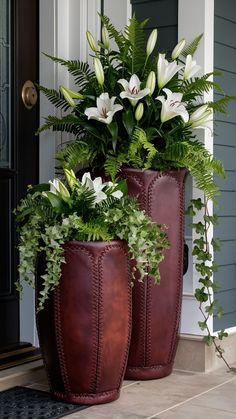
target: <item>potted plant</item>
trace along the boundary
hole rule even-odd
[[[62,117],[48,116],[39,132],[49,129],[70,132],[73,139],[56,155],[62,167],[75,168],[78,163],[83,164],[89,162],[90,171],[102,171],[114,181],[119,176],[127,179],[130,194],[138,197],[141,206],[156,222],[167,224],[170,247],[160,268],[162,281],[159,288],[150,280],[133,288],[133,327],[129,359],[126,377],[139,379],[146,378],[156,378],[169,374],[172,369],[177,343],[180,315],[182,289],[183,231],[183,208],[184,179],[187,170],[194,178],[197,187],[203,191],[209,199],[213,199],[217,191],[212,174],[223,175],[224,170],[221,163],[216,161],[193,132],[193,128],[206,128],[213,117],[213,111],[224,112],[227,104],[232,97],[226,96],[219,85],[212,81],[212,77],[219,72],[210,73],[198,76],[200,68],[193,57],[202,36],[198,36],[188,47],[184,39],[177,44],[169,57],[163,53],[153,54],[158,34],[157,29],[153,30],[146,43],[144,35],[146,21],[139,23],[134,16],[123,33],[116,30],[107,17],[101,16],[102,24],[102,39],[98,44],[91,33],[87,32],[87,39],[92,51],[93,59],[93,68],[79,61],[67,61],[60,58],[48,56],[55,62],[67,67],[68,71],[74,76],[77,87],[75,91],[61,85],[60,91],[53,90],[40,86],[41,90],[55,106],[66,112]],[[214,88],[222,94],[220,100],[205,103],[203,94]],[[117,45],[113,51],[110,47],[110,37]]]
[[[138,269],[144,278],[150,272],[159,283],[159,272],[158,265],[163,257],[162,252],[168,245],[164,229],[159,225],[155,224],[139,209],[136,201],[127,196],[127,189],[124,180],[116,184],[109,182],[103,183],[101,178],[91,179],[90,173],[85,173],[81,182],[77,179],[73,171],[65,169],[64,173],[67,183],[57,178],[47,184],[41,184],[30,188],[26,197],[21,202],[16,212],[20,235],[20,278],[32,284],[30,273],[36,274],[37,324],[41,349],[52,393],[56,397],[68,402],[89,404],[104,403],[114,400],[118,397],[127,362],[131,328],[131,291],[132,279],[130,275],[129,256],[137,261],[133,265],[133,274]],[[17,287],[21,288],[21,281]]]

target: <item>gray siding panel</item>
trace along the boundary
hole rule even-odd
[[[215,125],[214,130],[215,131],[214,136],[214,144],[217,145],[228,145],[234,147],[235,147],[236,143],[236,123],[229,123],[220,121],[216,121],[214,125]]]
[[[214,330],[218,330],[222,328],[232,327],[236,325],[236,102],[232,101],[228,107],[227,114],[216,114],[214,128],[214,156],[223,162],[226,172],[227,178],[225,181],[221,179],[216,179],[222,193],[218,198],[219,208],[215,208],[215,212],[219,215],[219,224],[214,227],[214,236],[221,239],[221,250],[215,254],[215,261],[219,266],[219,270],[215,275],[215,280],[221,284],[221,290],[217,293],[216,297],[225,312],[222,319],[214,318]],[[236,95],[236,0],[215,0],[215,32],[214,65],[215,69],[223,70],[224,74],[220,77],[215,77],[214,81],[220,84],[224,90],[226,94]],[[215,100],[219,99],[222,95],[215,91]]]
[[[229,20],[236,21],[236,4],[235,0],[215,0],[215,5],[214,3],[215,9],[215,15],[218,16],[222,17]]]
[[[222,240],[235,240],[236,234],[236,217],[228,217],[222,216],[224,217],[219,216],[219,224],[216,225],[214,229],[215,236],[220,238]],[[235,303],[236,305],[236,300]]]
[[[236,265],[234,264],[230,264],[226,265],[222,265],[220,269],[215,275],[216,279],[220,285],[221,287],[220,291],[228,291],[236,288]],[[233,250],[233,242],[228,242],[232,244],[232,250],[231,257],[235,259]],[[221,295],[219,291],[217,298]],[[234,241],[234,245],[235,247],[235,243]]]
[[[235,219],[234,221],[236,225],[236,205],[235,207],[236,198],[236,194],[235,190],[234,192],[226,191],[228,192],[221,192],[221,194],[218,198],[219,207],[217,208],[216,206],[215,210],[216,214],[217,214],[224,217],[232,216],[235,217]]]
[[[228,47],[224,45],[215,43],[215,62],[214,64],[215,68],[221,69],[227,71],[231,71],[229,72],[235,73],[236,52],[236,50],[230,47]]]
[[[146,36],[148,36],[153,28],[158,28],[158,33],[157,50],[161,52],[171,51],[176,44],[178,39],[178,0],[131,0],[132,6],[132,10],[135,14],[139,22],[145,20],[143,19],[149,18],[146,28]]]
[[[216,280],[219,278],[223,278],[224,284],[228,280],[231,288],[233,283],[235,288],[236,286],[236,280],[233,276],[236,272],[236,240],[231,240],[233,241],[221,241],[221,252],[216,252],[215,257],[215,262],[222,267],[219,272],[219,273],[216,274]],[[223,288],[226,289],[228,288]],[[233,277],[233,281],[232,280]]]
[[[225,146],[224,143],[221,145],[215,145],[214,150],[215,157],[221,161],[223,163],[225,170],[235,170],[236,158],[236,152],[235,147],[233,147]],[[227,127],[225,135],[227,135]]]
[[[215,19],[215,42],[220,43],[226,45],[230,47],[236,48],[236,39],[235,35],[236,23],[231,21],[227,21],[227,25],[224,18],[216,16]]]
[[[217,184],[221,191],[235,191],[236,178],[236,174],[235,171],[226,171],[225,174],[226,178],[224,179],[218,177],[217,176],[215,180]]]

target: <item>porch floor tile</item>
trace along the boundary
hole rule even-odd
[[[205,373],[188,372],[175,370],[170,376],[158,380],[142,381],[124,381],[120,397],[117,401],[107,404],[89,407],[88,409],[66,416],[69,419],[173,419],[196,419],[203,418],[209,419],[236,418],[236,375],[227,372],[224,367],[213,372]],[[42,390],[47,390],[47,383],[43,379],[37,382],[28,384],[32,388],[36,388]]]

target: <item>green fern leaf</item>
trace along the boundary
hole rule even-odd
[[[183,50],[182,55],[185,57],[187,57],[187,55],[191,55],[193,56],[196,51],[201,40],[203,36],[203,33],[202,33],[193,40],[193,42],[186,46],[187,47]]]
[[[70,108],[70,106],[66,100],[65,100],[61,94],[54,89],[49,89],[43,86],[39,85],[38,84],[38,89],[44,93],[44,94],[53,105],[57,108],[61,108],[61,110],[66,111]]]

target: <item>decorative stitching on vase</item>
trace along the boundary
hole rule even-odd
[[[92,347],[93,349],[91,354],[92,362],[92,366],[90,366],[91,374],[91,381],[89,386],[89,390],[91,393],[96,392],[97,372],[98,343],[97,345],[98,339],[99,330],[98,321],[98,303],[99,285],[99,281],[95,279],[98,277],[98,269],[95,257],[94,256],[91,251],[90,251],[83,245],[75,243],[69,247],[70,251],[81,251],[88,256],[90,261],[92,280],[92,294],[93,298],[92,307]]]
[[[140,363],[145,366],[146,364],[146,341],[147,331],[146,333],[147,327],[147,306],[146,302],[147,294],[147,284],[145,280],[139,287],[140,301],[139,300],[140,306],[136,308],[141,312],[141,318],[139,321],[138,328],[139,332],[140,340],[142,344],[142,349],[140,353]],[[132,182],[137,184],[139,187],[139,194],[136,196],[138,200],[139,204],[142,209],[146,211],[147,203],[147,198],[144,192],[144,182],[142,178],[134,174],[131,174],[124,169],[123,172],[124,177]],[[143,173],[140,169],[140,174],[142,177]],[[131,339],[132,342],[132,336]],[[128,367],[129,369],[129,364]]]
[[[181,248],[178,253],[179,257],[178,262],[178,290],[176,310],[175,324],[174,326],[172,339],[171,346],[171,352],[169,358],[169,362],[173,362],[172,361],[175,355],[177,349],[178,341],[177,336],[179,331],[181,311],[181,301],[183,282],[183,247],[184,225],[184,198],[185,182],[184,184],[186,174],[186,170],[182,169],[181,171],[176,173],[177,180],[179,192],[179,202],[180,206],[179,217],[180,217],[179,232],[180,241]]]
[[[68,362],[66,359],[66,355],[64,351],[63,344],[63,339],[61,327],[61,296],[60,283],[55,292],[55,321],[56,337],[58,350],[58,354],[60,363],[62,377],[66,392],[71,394],[70,382],[69,384],[68,367],[67,369]],[[79,244],[74,244],[66,247],[66,252],[76,252],[80,251],[87,255],[90,260],[92,268],[92,276],[93,274],[93,269],[95,264],[94,262],[94,258],[91,252],[85,247]],[[92,366],[91,379],[95,377],[94,371],[95,372],[96,365],[92,361]],[[92,380],[90,386],[93,392],[94,386]]]
[[[149,275],[146,280],[146,347],[145,362],[145,366],[149,366],[151,363],[152,355],[151,357],[152,352],[152,348],[151,333],[152,333],[151,326],[151,321],[152,315],[151,311],[152,299],[152,279]]]
[[[142,179],[136,175],[130,174],[125,171],[125,168],[121,173],[124,178],[128,180],[129,179],[138,184],[140,191],[140,193],[137,197],[141,207],[141,209],[145,209],[146,211],[146,204],[147,204],[146,200],[146,196],[144,192],[144,183]]]
[[[57,348],[58,355],[62,378],[64,386],[66,392],[70,392],[70,387],[69,380],[67,372],[67,368],[66,364],[65,355],[63,347],[63,340],[61,326],[61,292],[60,282],[59,284],[54,291],[54,315],[55,333]]]
[[[127,276],[130,280],[127,284],[127,289],[129,297],[128,308],[129,315],[128,332],[128,337],[125,351],[123,359],[123,363],[120,371],[116,386],[116,389],[120,389],[122,380],[124,375],[126,366],[127,364],[129,347],[130,343],[132,322],[131,315],[132,308],[131,305],[131,280],[130,270],[129,255],[127,250],[122,240],[120,243],[107,245],[106,247],[102,252],[99,258],[98,265],[99,279],[100,277],[99,283],[101,283],[99,303],[100,308],[99,313],[99,326],[100,324],[100,320],[102,324],[103,312],[103,290],[102,292],[103,284],[102,280],[103,276],[103,261],[104,257],[110,250],[115,249],[120,249],[125,256],[127,263]],[[100,360],[101,355],[101,351],[99,351],[98,360],[98,365],[102,366]],[[99,347],[101,347],[102,333],[99,336]],[[100,368],[96,379],[99,380],[101,375]],[[101,331],[102,327],[100,325],[99,330]]]
[[[151,183],[149,187],[148,200],[148,213],[151,217],[151,212],[153,196],[153,192],[154,184],[162,177],[168,177],[173,179],[177,185],[179,193],[178,195],[179,201],[178,200],[180,210],[178,214],[180,218],[179,227],[179,231],[178,235],[179,239],[178,242],[181,243],[181,249],[183,242],[183,228],[184,204],[183,200],[184,188],[184,181],[185,177],[184,174],[186,171],[185,169],[175,170],[177,171],[164,172],[155,178]],[[178,341],[177,336],[179,328],[180,317],[181,313],[181,306],[182,284],[183,280],[182,271],[182,252],[180,248],[178,254],[179,255],[178,262],[178,268],[176,277],[178,286],[177,289],[177,296],[175,310],[175,320],[172,326],[172,336],[169,344],[169,348],[168,353],[169,353],[168,362],[171,364],[177,348]]]

